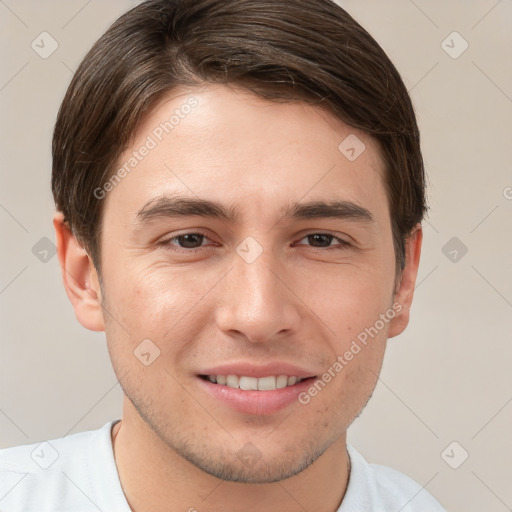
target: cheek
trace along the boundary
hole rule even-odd
[[[364,343],[356,338],[351,338],[351,342],[342,349],[337,355],[337,361],[338,365],[334,365],[334,370],[339,370],[333,380],[336,380],[334,393],[337,402],[344,405],[348,410],[343,413],[352,418],[358,415],[364,407],[372,394],[378,379],[384,355],[386,342],[385,329],[373,337],[369,336]]]
[[[160,330],[169,329],[175,321],[184,315],[193,306],[193,298],[199,292],[197,284],[182,276],[179,271],[163,268],[159,268],[155,265],[144,268],[127,263],[118,265],[122,272],[112,272],[109,277],[107,294],[110,306],[127,328],[138,331],[146,329],[150,332],[155,332],[155,327],[160,326]]]
[[[333,337],[333,343],[338,352],[344,351],[348,341],[356,338],[360,335],[364,338],[364,332],[368,329],[373,329],[376,323],[379,332],[384,330],[379,319],[387,311],[391,304],[392,292],[392,280],[386,280],[385,275],[354,268],[350,269],[341,269],[336,273],[331,273],[322,280],[317,279],[316,284],[312,283],[305,288],[308,303],[322,321],[330,328],[330,332]]]
[[[307,417],[334,433],[347,428],[362,411],[370,398],[375,388],[383,357],[385,341],[381,338],[376,338],[369,344],[363,348],[349,360],[344,359],[345,353],[340,354],[341,359],[335,358],[324,374],[320,375],[318,380],[300,397],[300,401],[309,413]]]
[[[200,300],[214,284],[198,276],[195,280],[189,273],[185,274],[185,268],[171,268],[155,265],[139,269],[137,265],[119,264],[118,268],[123,269],[123,273],[112,271],[105,286],[107,317],[106,332],[111,350],[116,352],[116,359],[126,361],[130,366],[134,361],[134,352],[143,351],[145,346],[150,351],[159,352],[158,359],[155,359],[155,366],[172,358],[177,364],[191,348],[204,320],[199,319],[197,315],[204,315]],[[139,346],[145,340],[150,340],[157,348],[146,341],[146,345]]]
[[[350,411],[349,417],[355,418],[365,406],[372,394],[377,382],[383,358],[383,346],[378,340],[374,340],[372,346],[366,348],[351,361],[347,365],[344,369],[345,373],[341,388],[339,391],[341,398],[340,402],[346,404]]]
[[[331,330],[329,340],[331,360],[326,361],[325,372],[321,378],[329,381],[326,386],[331,386],[333,413],[348,418],[358,414],[371,395],[376,384],[384,356],[388,330],[396,313],[391,300],[392,281],[385,282],[382,276],[366,274],[366,278],[357,273],[350,278],[346,273],[343,279],[330,283],[325,296],[317,294],[317,300],[322,302],[319,306],[319,316],[323,319],[330,320],[329,326]],[[336,404],[340,404],[340,409],[336,409]]]

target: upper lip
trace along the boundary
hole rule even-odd
[[[278,376],[280,375],[295,376],[303,379],[316,376],[315,373],[304,368],[291,364],[283,362],[274,362],[262,365],[256,365],[253,363],[242,362],[238,363],[227,363],[207,368],[199,372],[199,375],[230,375],[245,376],[259,378],[269,376]]]

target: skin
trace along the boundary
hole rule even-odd
[[[128,503],[134,512],[159,510],[180,511],[335,511],[342,501],[348,481],[346,429],[363,409],[374,389],[382,363],[387,339],[400,334],[407,326],[421,250],[422,232],[419,224],[407,240],[405,269],[395,282],[395,259],[380,149],[370,136],[350,127],[324,110],[298,102],[281,104],[266,101],[238,88],[211,84],[201,88],[176,90],[159,103],[139,125],[132,145],[118,160],[121,166],[155,128],[192,95],[199,103],[105,198],[102,238],[102,287],[90,257],[67,228],[59,211],[53,217],[64,284],[79,323],[90,330],[105,331],[112,364],[124,391],[123,415],[114,432],[116,464]],[[201,387],[197,373],[208,366],[241,361],[260,364],[281,360],[307,369],[314,375],[322,375],[364,330],[396,303],[403,309],[306,406],[296,402],[275,413],[259,415],[237,412],[209,395]],[[150,200],[168,192],[216,200],[228,206],[239,204],[238,222],[196,216],[156,219],[140,227],[135,214]],[[279,210],[290,201],[329,200],[348,200],[371,211],[374,223],[345,219],[284,220]],[[367,149],[351,163],[337,148],[349,134],[356,134]],[[133,353],[142,340],[149,338],[160,349],[160,356],[146,367]],[[249,235],[257,241],[264,252],[250,264],[237,254],[236,247]],[[246,464],[236,455],[250,441],[261,456],[255,464]],[[351,243],[342,246],[335,237],[315,243],[307,234],[329,233]],[[187,245],[173,236],[198,232],[206,236]],[[192,251],[192,255],[173,252],[172,248]],[[173,238],[166,246],[158,243]]]

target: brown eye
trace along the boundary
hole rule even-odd
[[[206,236],[200,233],[185,233],[180,235],[170,238],[159,243],[159,244],[167,249],[172,250],[188,252],[192,252],[196,249],[200,249],[203,245],[203,241],[208,238]]]
[[[176,237],[171,240],[177,240],[181,248],[196,248],[196,246],[199,242],[199,246],[201,246],[201,243],[205,236],[195,233],[187,234]]]
[[[326,233],[313,233],[305,236],[301,241],[306,240],[306,238],[313,248],[318,249],[324,249],[328,250],[337,249],[342,249],[350,245],[349,243],[340,238],[330,234]],[[331,245],[333,241],[339,242],[337,244]]]

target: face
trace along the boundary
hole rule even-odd
[[[371,138],[321,110],[301,103],[273,104],[234,87],[210,85],[203,88],[176,92],[162,100],[140,125],[133,144],[119,159],[118,168],[129,163],[103,199],[102,264],[104,319],[110,357],[127,399],[124,414],[154,432],[164,445],[208,473],[227,480],[262,483],[279,480],[299,473],[344,436],[346,429],[366,404],[376,384],[388,335],[396,335],[400,306],[394,305],[395,264],[390,217],[378,145]]]

